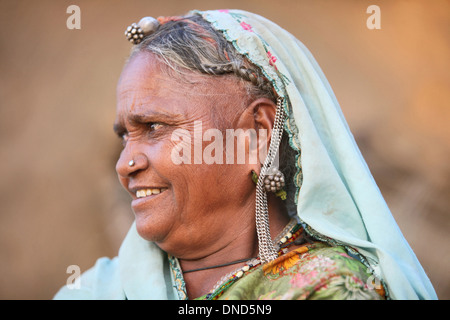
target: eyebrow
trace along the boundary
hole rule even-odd
[[[154,113],[152,112],[148,113],[140,114],[132,114],[128,116],[128,118],[131,123],[135,123],[138,124],[147,122],[152,121],[157,122],[162,121],[166,121],[173,122],[175,117],[176,118],[178,117],[177,116],[166,114],[168,113],[156,112]]]
[[[148,112],[150,113],[131,114],[127,116],[128,119],[131,124],[136,125],[142,124],[150,122],[163,122],[170,125],[175,123],[180,120],[185,119],[181,115],[175,114],[175,115],[162,112]],[[127,132],[126,128],[121,120],[117,120],[113,125],[113,129],[116,134],[120,137],[122,134]]]

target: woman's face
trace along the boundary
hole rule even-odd
[[[117,88],[117,115],[115,123],[115,131],[123,138],[124,148],[117,163],[116,168],[121,184],[132,195],[132,207],[135,214],[138,232],[144,238],[155,242],[164,250],[173,254],[180,246],[185,249],[177,255],[195,257],[194,251],[190,252],[189,247],[198,249],[218,239],[219,233],[222,239],[226,239],[228,232],[230,238],[242,228],[248,227],[251,223],[254,202],[248,201],[253,198],[254,186],[249,175],[250,169],[248,165],[228,164],[206,164],[203,158],[200,164],[196,164],[194,158],[194,137],[199,131],[199,123],[202,131],[216,128],[215,122],[211,115],[216,110],[227,108],[226,116],[236,118],[236,110],[243,100],[244,90],[239,88],[237,82],[227,78],[217,79],[207,76],[188,73],[185,77],[190,82],[173,77],[162,71],[164,67],[149,53],[139,53],[131,59],[124,69]],[[191,150],[191,163],[174,163],[174,148],[180,149],[180,145]],[[186,135],[190,135],[190,141],[178,135],[178,139],[174,139],[173,132],[182,132]],[[247,209],[250,217],[244,217],[240,214],[243,208]],[[207,141],[200,144],[202,151],[211,142]],[[134,165],[130,166],[129,161],[134,159]]]

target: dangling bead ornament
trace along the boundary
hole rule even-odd
[[[130,42],[134,44],[138,44],[142,41],[144,37],[154,32],[158,28],[160,24],[158,20],[152,17],[143,17],[138,23],[134,23],[130,26],[128,26],[125,32],[125,35]]]
[[[266,192],[271,192],[275,193],[281,190],[282,190],[285,185],[285,179],[283,173],[276,167],[274,167],[270,169],[267,175],[265,176],[264,181],[264,185]]]
[[[287,194],[285,188],[284,190],[285,184],[285,179],[284,175],[280,170],[275,167],[269,170],[272,174],[266,176],[263,180],[264,187],[267,193],[270,192],[275,193],[275,195],[283,200],[287,200]],[[257,173],[253,169],[251,172],[252,179],[256,186],[258,183],[259,178]]]

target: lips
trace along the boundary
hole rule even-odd
[[[168,189],[167,187],[157,187],[139,186],[129,188],[129,192],[133,195],[133,199],[131,204],[133,209],[135,212],[140,211],[138,212],[144,211],[156,205],[155,201],[165,194]]]

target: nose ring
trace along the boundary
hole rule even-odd
[[[128,163],[129,166],[132,167],[135,165],[135,161],[134,160],[130,160]]]

